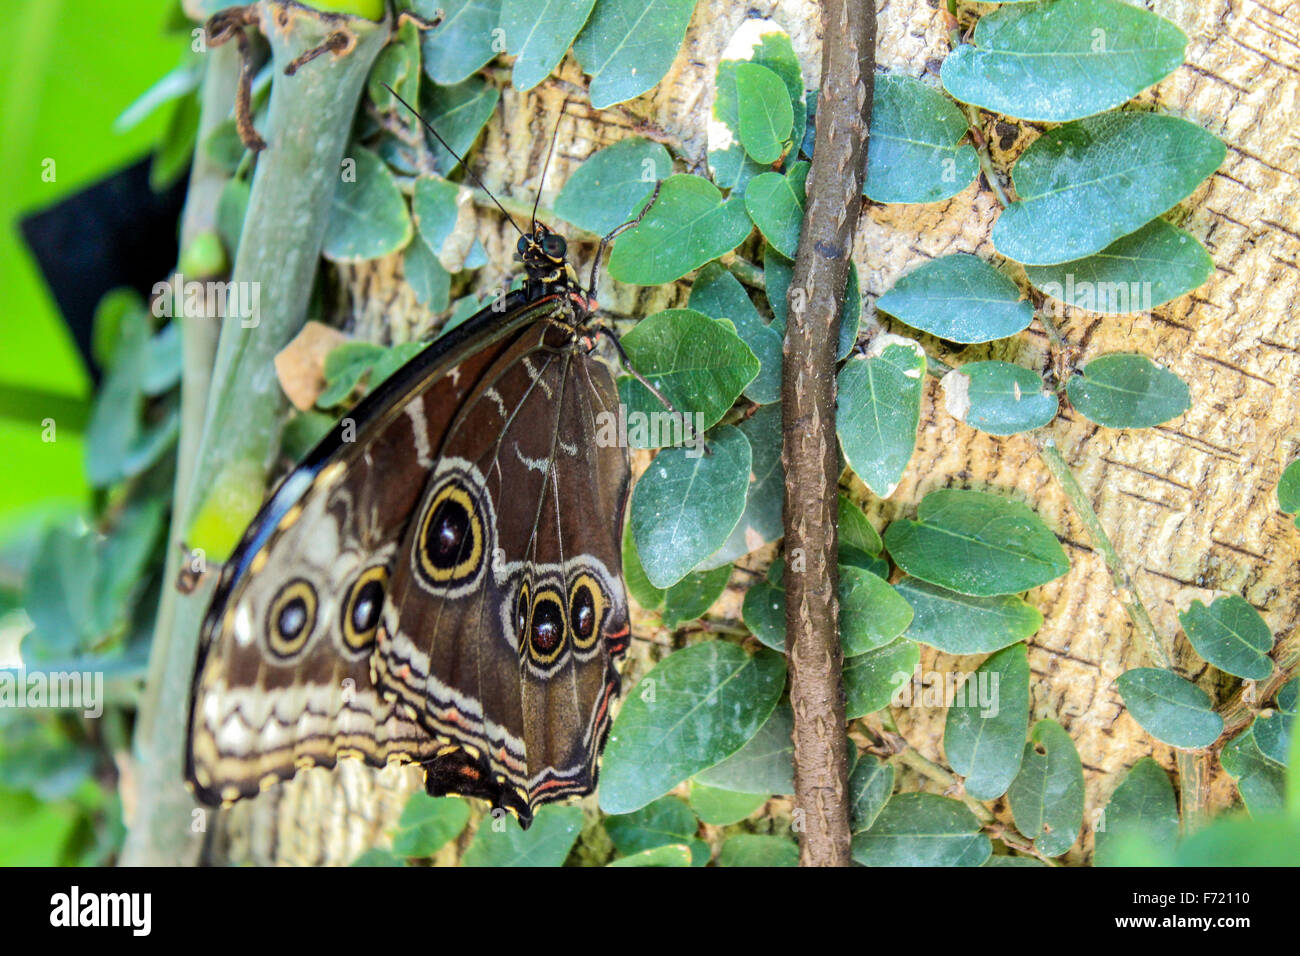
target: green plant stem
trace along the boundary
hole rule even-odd
[[[205,506],[240,528],[253,516],[228,509],[222,500],[233,483],[255,510],[278,442],[284,402],[276,383],[272,359],[303,324],[340,167],[366,76],[389,34],[389,23],[320,13],[284,0],[264,0],[259,5],[262,30],[270,42],[274,76],[264,135],[270,146],[259,157],[231,284],[237,289],[258,289],[260,309],[246,322],[234,315],[223,318],[201,437],[194,453],[192,476],[173,519],[186,541]],[[183,787],[183,761],[187,732],[188,696],[208,587],[175,601],[168,633],[151,664],[150,713],[136,748],[141,757],[135,822],[122,857],[127,864],[168,865],[191,860],[202,835],[191,828],[195,805]],[[283,69],[341,28],[352,32],[357,42],[347,55],[320,55],[289,77]],[[209,553],[208,560],[224,560],[225,554]]]

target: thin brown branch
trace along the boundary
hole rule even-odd
[[[845,0],[826,0],[823,5],[823,57],[814,156],[807,184],[807,202],[789,296],[789,314],[783,356],[783,460],[785,471],[786,629],[791,678],[796,804],[800,833],[800,862],[806,866],[848,866],[851,859],[841,650],[838,631],[836,499],[838,471],[835,368],[838,327],[861,200],[873,88],[875,25],[874,4]]]

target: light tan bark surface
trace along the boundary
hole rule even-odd
[[[1051,429],[1130,573],[1179,669],[1221,703],[1238,702],[1233,680],[1215,677],[1180,634],[1176,613],[1194,599],[1239,592],[1260,610],[1279,638],[1279,657],[1297,655],[1300,532],[1278,509],[1274,490],[1283,466],[1300,453],[1300,428],[1296,424],[1300,330],[1291,313],[1300,296],[1300,9],[1280,2],[1155,0],[1152,9],[1178,24],[1190,38],[1185,65],[1137,102],[1201,124],[1228,144],[1227,161],[1171,218],[1206,244],[1217,268],[1199,290],[1148,314],[1120,317],[1078,313],[1061,322],[1075,362],[1118,350],[1145,352],[1189,382],[1193,406],[1183,417],[1153,429],[1117,431],[1091,425],[1067,407]],[[889,502],[874,501],[857,481],[853,488],[879,527],[912,511],[924,493],[945,486],[998,488],[1030,503],[1061,536],[1073,565],[1068,576],[1028,595],[1047,621],[1029,643],[1033,718],[1057,718],[1080,749],[1087,789],[1084,837],[1066,859],[1080,863],[1092,855],[1092,826],[1126,769],[1148,753],[1173,772],[1172,750],[1155,742],[1125,713],[1111,681],[1125,669],[1147,663],[1101,559],[1038,455],[1034,436],[995,439],[948,416],[936,381],[929,380],[915,459]],[[593,111],[582,91],[583,77],[570,57],[549,83],[524,97],[509,88],[472,162],[492,190],[530,202],[560,109],[559,147],[541,199],[548,206],[573,168],[595,149],[639,132],[665,138],[682,168],[702,172],[714,68],[727,41],[751,8],[772,16],[790,31],[805,69],[806,86],[815,89],[820,55],[816,10],[810,2],[740,3],[702,0],[672,71],[650,95],[604,112]],[[415,780],[385,781],[378,800],[371,775],[316,773],[236,810],[220,829],[225,858],[247,862],[343,861],[389,828]],[[989,234],[998,212],[994,195],[978,181],[949,202],[922,206],[867,205],[859,227],[856,253],[865,299],[864,330],[874,316],[874,300],[902,274],[933,257],[963,251],[994,259]],[[367,338],[407,340],[431,324],[399,277],[400,263],[391,258],[341,274],[346,325]],[[941,15],[924,1],[879,3],[879,67],[933,81],[949,43]],[[484,238],[492,264],[479,272],[479,285],[495,288],[510,269],[511,240],[498,215],[467,204],[461,227]],[[687,284],[655,289],[613,288],[607,281],[601,300],[617,314],[634,318],[684,301]],[[1045,338],[1037,324],[1015,341],[958,352],[956,362],[998,357],[1043,370],[1049,365]],[[943,709],[912,708],[894,715],[909,744],[942,763]],[[1028,125],[987,121],[995,160],[1003,172],[1040,130]],[[1206,799],[1213,810],[1234,804],[1232,780],[1208,757]],[[923,669],[970,671],[979,658],[952,658],[926,650]],[[737,619],[744,574],[713,614]],[[665,640],[642,615],[640,635]],[[633,659],[628,676],[633,681],[646,664]]]

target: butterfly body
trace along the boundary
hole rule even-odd
[[[619,685],[618,664],[628,641],[627,602],[621,578],[620,531],[629,478],[626,450],[597,443],[597,416],[616,410],[618,399],[610,369],[594,355],[593,303],[573,282],[559,237],[539,226],[519,244],[528,277],[523,288],[504,297],[430,345],[357,405],[272,493],[223,570],[203,625],[191,699],[187,776],[199,798],[214,804],[250,796],[309,765],[333,766],[340,757],[357,757],[374,766],[410,761],[423,767],[428,791],[481,797],[514,812],[526,826],[538,804],[591,791]]]

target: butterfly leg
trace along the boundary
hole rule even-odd
[[[640,224],[658,199],[663,182],[663,180],[657,180],[653,192],[649,200],[634,219],[628,221],[617,227],[601,239],[593,262],[588,288],[586,293],[589,298],[595,300],[599,264],[609,243],[626,231]]]

